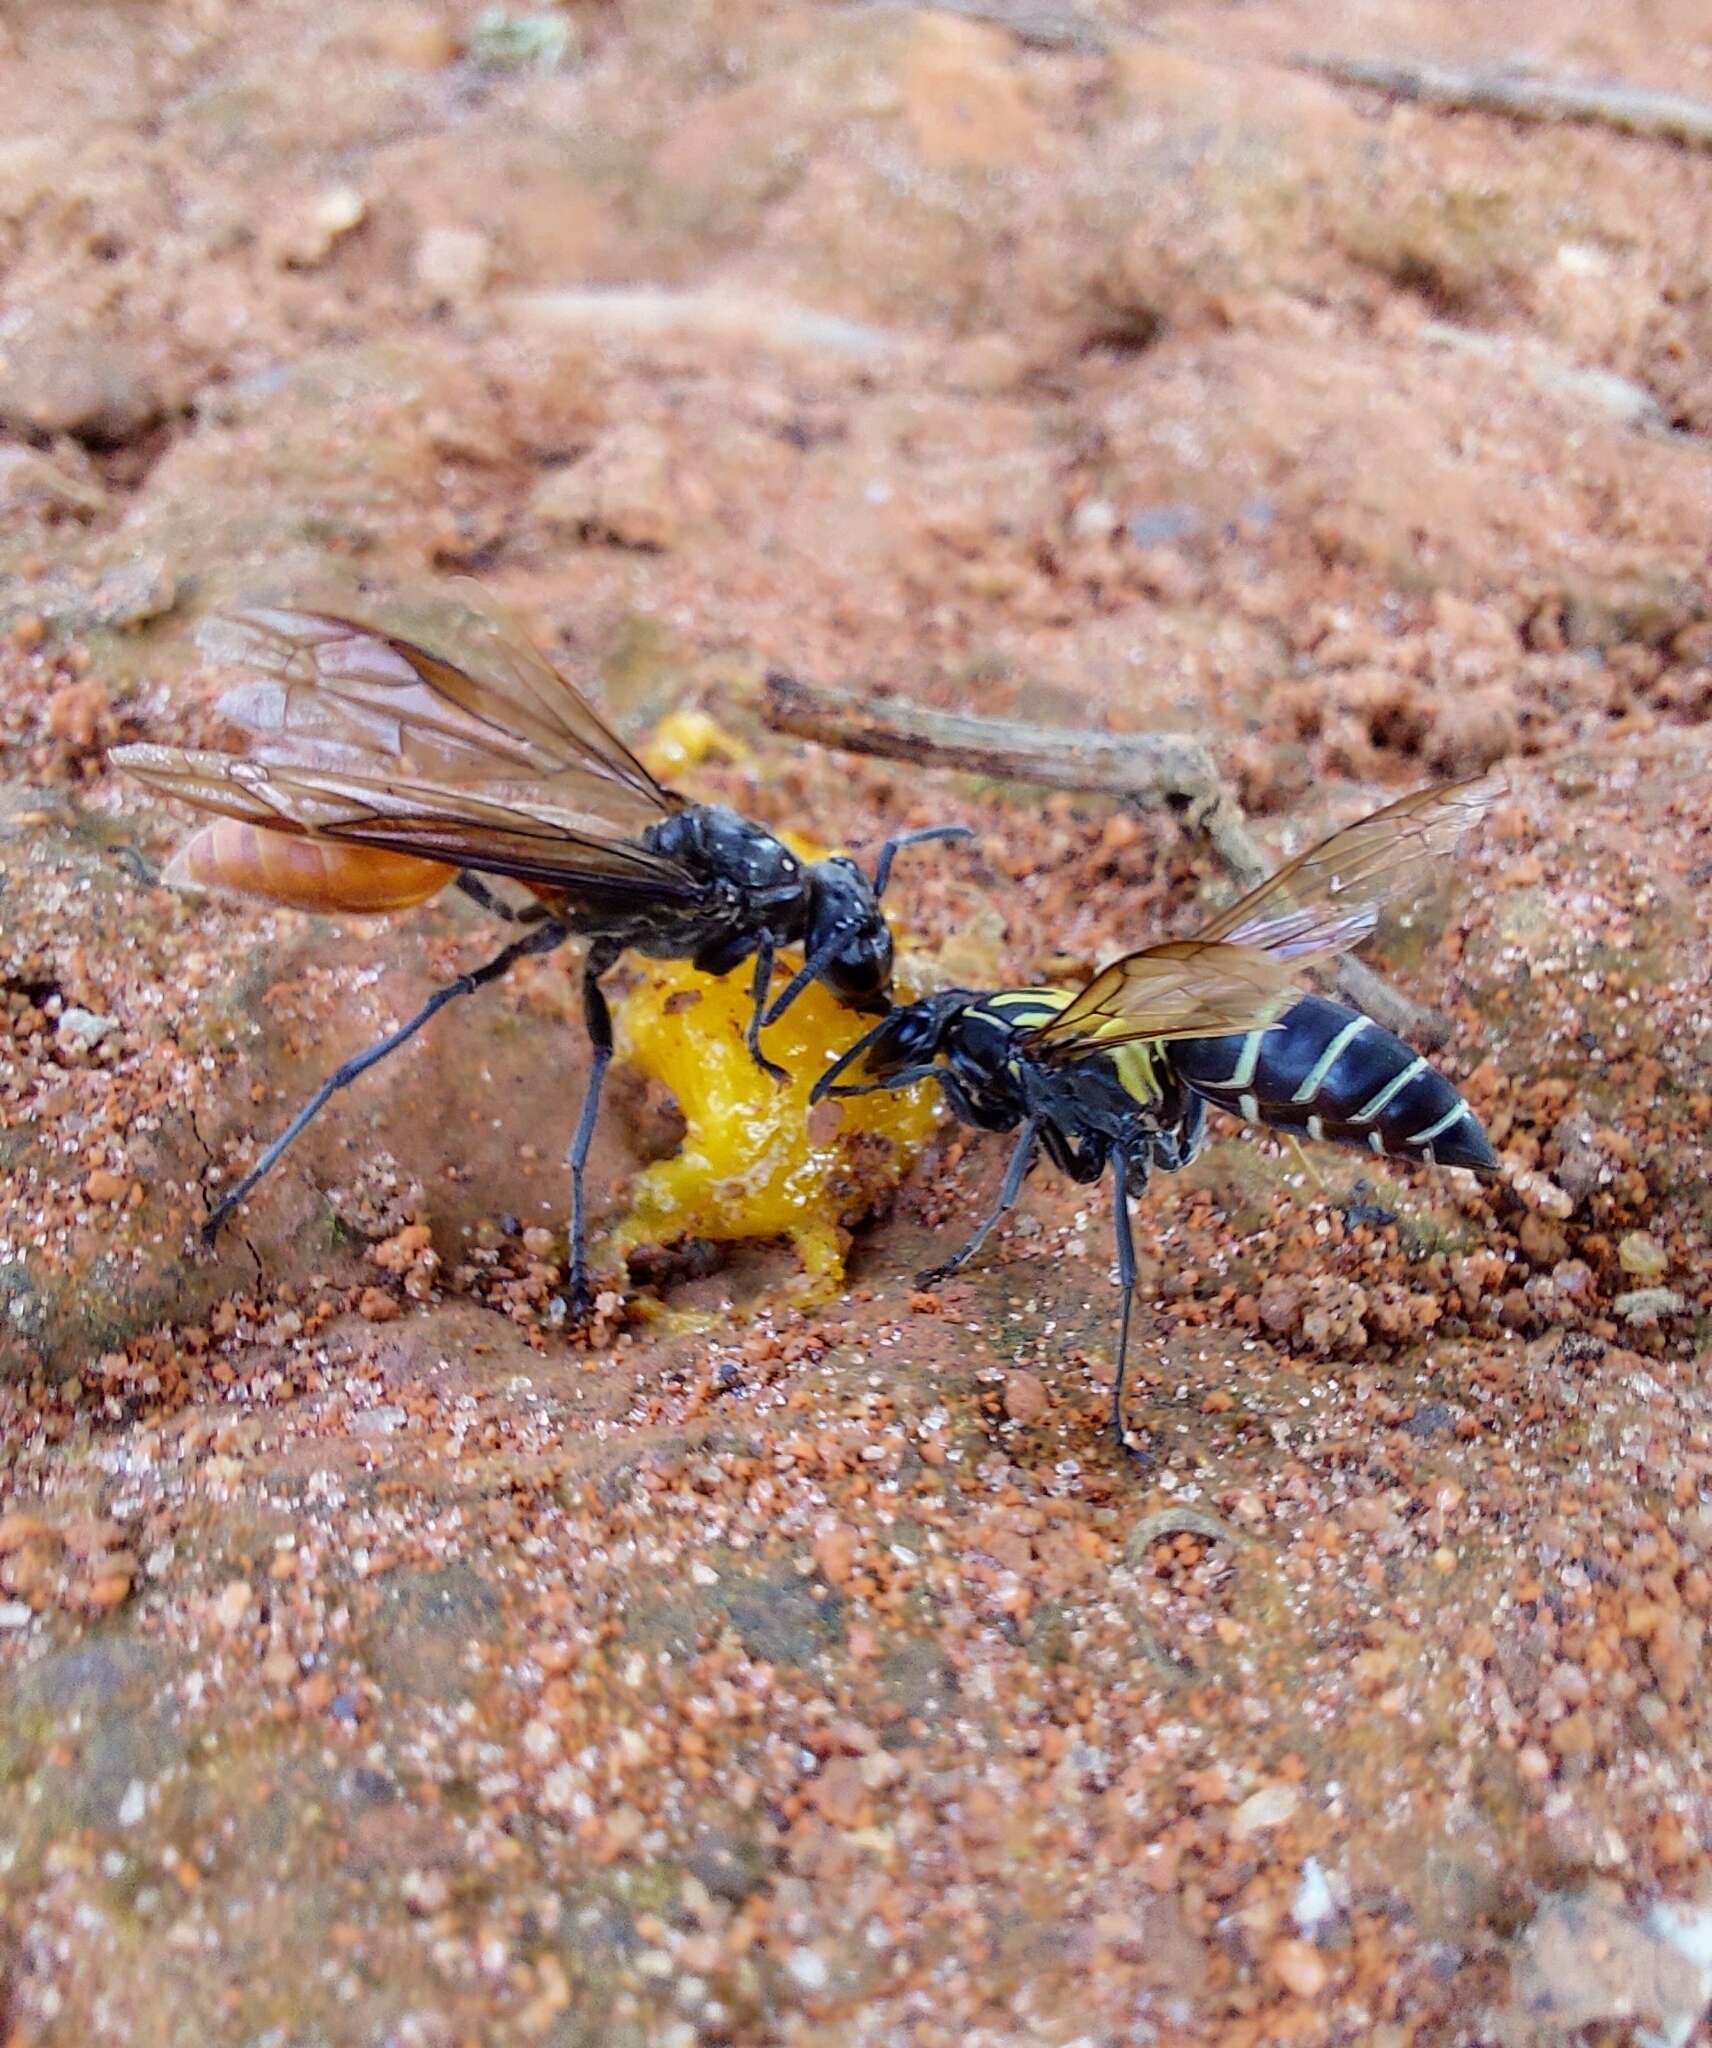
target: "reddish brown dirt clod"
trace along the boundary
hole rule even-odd
[[[1045,1383],[1035,1373],[1013,1372],[1007,1376],[1004,1394],[1005,1413],[1010,1420],[1022,1424],[1036,1423],[1046,1415],[1051,1404]]]

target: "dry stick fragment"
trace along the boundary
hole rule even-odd
[[[767,676],[763,714],[770,729],[848,751],[1084,793],[1106,793],[1138,802],[1151,796],[1180,810],[1189,824],[1203,832],[1241,889],[1256,887],[1273,870],[1249,832],[1242,810],[1201,741],[1177,735],[1104,733],[1047,728],[931,709],[896,700],[878,702],[771,671]],[[1432,1049],[1451,1035],[1448,1019],[1406,998],[1361,961],[1345,957],[1336,973],[1341,991],[1382,1026]]]
[[[987,23],[1008,31],[1019,43],[1039,49],[1072,51],[1087,54],[1102,54],[1111,47],[1111,38],[1105,26],[1078,7],[1031,4],[1033,0],[935,0],[930,11]]]
[[[1249,1541],[1243,1533],[1212,1514],[1183,1503],[1157,1511],[1142,1518],[1134,1525],[1125,1541],[1124,1554],[1126,1561],[1133,1564],[1142,1561],[1160,1537],[1180,1533],[1195,1534],[1210,1542],[1223,1542],[1238,1548]]]
[[[1302,53],[1291,60],[1294,66],[1343,83],[1367,87],[1444,111],[1479,110],[1523,121],[1581,121],[1648,138],[1661,139],[1698,149],[1712,149],[1712,103],[1647,89],[1536,77],[1517,70],[1409,64],[1342,57],[1334,54]]]

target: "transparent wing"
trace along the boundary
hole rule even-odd
[[[1023,1049],[1045,1057],[1072,1058],[1138,1040],[1214,1036],[1268,1027],[1296,1000],[1298,975],[1356,947],[1372,933],[1382,904],[1405,896],[1435,863],[1447,857],[1473,823],[1505,792],[1503,782],[1481,778],[1417,791],[1320,842],[1212,920],[1192,940],[1155,945],[1109,964],[1061,1012],[1022,1040]]]
[[[205,619],[197,637],[203,653],[238,673],[218,708],[250,737],[244,756],[146,746],[115,749],[114,761],[153,787],[197,807],[283,831],[385,849],[573,890],[596,888],[666,901],[693,901],[701,892],[690,871],[639,843],[649,828],[680,808],[560,675],[507,626],[484,613],[437,622],[434,633],[454,656],[340,610],[256,599],[240,602]]]
[[[392,851],[573,891],[590,890],[661,902],[693,902],[702,891],[690,872],[627,838],[613,836],[609,821],[560,804],[552,784],[426,783],[371,777],[329,767],[295,766],[213,752],[135,745],[112,750],[112,762],[162,793],[206,810],[281,831]]]
[[[1222,1035],[1270,1027],[1299,995],[1294,967],[1253,946],[1196,939],[1164,942],[1119,959],[1101,970],[1062,1011],[1020,1039],[1019,1050],[1041,1057],[1069,1060],[1139,1040],[1157,1041]]]
[[[254,759],[457,782],[549,781],[560,798],[589,811],[598,803],[617,831],[635,833],[681,806],[681,799],[662,788],[565,679],[511,629],[484,610],[436,621],[433,637],[454,644],[444,652],[341,610],[260,601],[239,603],[206,618],[196,636],[205,655],[238,671],[239,681],[219,700],[222,713],[250,734]]]
[[[1311,957],[1350,951],[1372,933],[1384,903],[1405,898],[1437,863],[1447,858],[1481,815],[1504,794],[1506,785],[1498,779],[1476,778],[1417,791],[1321,841],[1202,927],[1197,937],[1254,946],[1277,957],[1307,963]]]

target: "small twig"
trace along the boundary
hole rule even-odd
[[[1182,1503],[1146,1515],[1135,1524],[1124,1544],[1125,1562],[1140,1563],[1160,1537],[1181,1533],[1197,1535],[1210,1542],[1223,1542],[1239,1548],[1250,1540],[1244,1534],[1210,1513]]]
[[[1048,50],[1067,50],[1084,54],[1104,54],[1111,46],[1111,37],[1103,25],[1074,6],[1034,4],[1034,0],[931,0],[931,11],[988,23],[1006,30],[1021,44]],[[927,0],[901,0],[906,11],[927,11]],[[866,0],[866,4],[897,8],[900,0]]]
[[[805,682],[774,670],[767,675],[764,717],[772,729],[850,751],[896,759],[927,760],[933,765],[1068,790],[1129,796],[1153,793],[1172,803],[1191,804],[1221,797],[1230,802],[1206,748],[1197,740],[1176,735],[1116,734],[1062,730],[929,709],[898,699],[876,700]]]
[[[771,729],[844,750],[1083,793],[1104,793],[1139,801],[1153,795],[1179,811],[1209,839],[1230,872],[1243,887],[1254,887],[1270,870],[1248,833],[1241,809],[1201,741],[1178,735],[1105,733],[1057,729],[928,709],[899,700],[879,701],[805,683],[781,671],[768,673],[763,714]]]
[[[763,715],[770,729],[848,751],[1084,793],[1106,793],[1132,801],[1163,800],[1203,834],[1241,889],[1256,887],[1273,870],[1248,829],[1242,810],[1201,741],[1179,735],[1078,732],[935,710],[897,700],[878,701],[807,683],[778,670],[767,674]],[[1385,1027],[1432,1050],[1448,1040],[1451,1026],[1437,1012],[1413,1003],[1362,962],[1347,957],[1338,963],[1338,984],[1350,1000]]]
[[[1640,88],[1534,77],[1517,70],[1410,64],[1359,59],[1321,53],[1303,53],[1291,59],[1293,66],[1351,85],[1363,86],[1440,110],[1478,110],[1529,122],[1572,121],[1591,123],[1636,136],[1669,141],[1697,149],[1712,149],[1712,103]]]
[[[1353,1005],[1388,1030],[1427,1051],[1437,1050],[1448,1042],[1454,1028],[1450,1019],[1434,1008],[1416,1003],[1400,992],[1363,961],[1347,954],[1339,961],[1336,978],[1339,989]]]

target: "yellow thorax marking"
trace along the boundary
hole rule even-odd
[[[979,1007],[1003,1024],[1019,1031],[1042,1025],[1069,1005],[1078,991],[1049,987],[1001,990],[983,998]],[[1145,1108],[1158,1102],[1164,1093],[1159,1080],[1159,1047],[1156,1041],[1137,1041],[1114,1047],[1108,1054],[1123,1089]],[[1122,1028],[1116,1021],[1094,1028],[1088,1036],[1094,1040]]]

